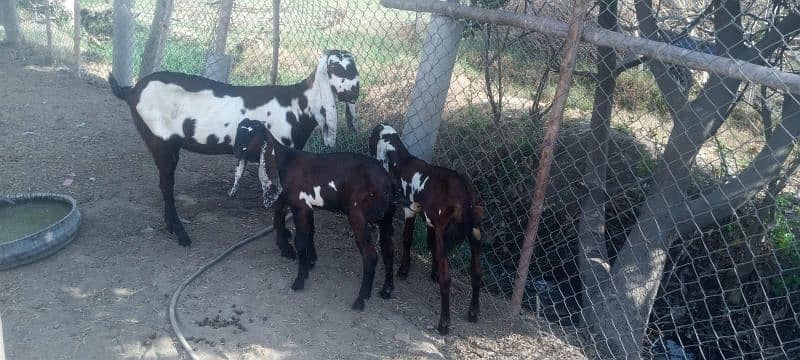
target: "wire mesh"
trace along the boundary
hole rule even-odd
[[[582,334],[581,346],[590,357],[607,355],[609,333],[587,330],[594,316],[602,317],[613,295],[642,294],[644,315],[625,309],[627,322],[643,316],[646,325],[640,355],[653,359],[790,358],[800,347],[800,196],[795,172],[800,160],[793,141],[779,142],[780,134],[798,135],[788,125],[798,121],[796,98],[757,84],[725,78],[686,66],[665,64],[622,51],[613,51],[615,84],[610,92],[600,87],[602,54],[593,44],[583,44],[557,148],[523,304],[526,310],[546,320],[546,328],[556,334]],[[517,28],[461,20],[457,52],[435,138],[432,162],[458,171],[471,178],[486,208],[482,265],[484,288],[496,297],[510,298],[530,206],[545,115],[553,98],[562,40]],[[358,132],[341,129],[335,150],[365,152],[368,133],[376,123],[388,123],[402,130],[409,148],[417,147],[414,126],[429,125],[435,118],[410,121],[413,89],[421,86],[417,101],[424,107],[436,100],[435,81],[415,82],[427,38],[443,34],[430,33],[432,15],[384,8],[377,1],[283,0],[280,11],[280,47],[278,84],[298,82],[308,76],[324,49],[347,49],[355,55],[362,83],[358,111],[362,126]],[[797,2],[757,0],[622,2],[600,1],[585,18],[594,27],[601,12],[618,6],[613,30],[715,55],[730,57],[797,74],[800,63],[800,14]],[[272,1],[235,0],[224,47],[231,84],[268,84],[272,50]],[[175,0],[168,36],[159,69],[207,75],[223,2]],[[47,50],[47,15],[51,22],[53,61],[69,65],[72,58],[71,1],[31,0],[17,3],[25,43]],[[83,70],[105,76],[112,61],[112,1],[82,0],[81,13]],[[470,5],[568,21],[572,2],[564,0],[471,0]],[[133,9],[132,74],[136,74],[153,17],[156,0],[136,0]],[[600,233],[595,255],[611,270],[607,276],[587,270],[584,237]],[[465,275],[469,264],[469,246],[461,246],[450,255],[452,268]],[[609,128],[607,136],[597,129],[598,103],[605,99],[613,104],[605,120]],[[425,252],[424,224],[417,222],[415,249]],[[308,151],[329,151],[316,135],[306,147]],[[588,295],[587,279],[598,289],[599,298]],[[590,162],[590,154],[601,150],[602,162]],[[590,194],[593,189],[601,194],[599,203]],[[615,271],[627,265],[633,272]],[[630,326],[614,322],[612,328]]]

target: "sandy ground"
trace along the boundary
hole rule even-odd
[[[77,240],[61,252],[40,262],[0,273],[0,304],[8,359],[187,359],[175,340],[166,315],[170,295],[181,281],[233,243],[269,225],[268,213],[262,209],[255,171],[249,168],[238,198],[229,200],[226,193],[232,181],[233,158],[225,156],[204,156],[183,152],[177,174],[178,208],[195,243],[185,249],[162,230],[162,206],[155,166],[132,124],[127,106],[113,97],[102,79],[78,79],[68,71],[43,65],[32,52],[0,50],[0,192],[47,191],[67,193],[77,199],[84,218]],[[439,336],[434,329],[439,303],[437,287],[426,278],[426,266],[416,259],[409,281],[397,281],[394,298],[386,301],[374,295],[364,312],[350,311],[360,277],[360,261],[344,218],[317,212],[319,261],[302,293],[288,289],[297,264],[279,256],[272,237],[260,239],[233,254],[187,289],[178,310],[185,332],[204,359],[333,358],[581,358],[574,348],[532,321],[510,320],[502,312],[506,304],[484,293],[481,320],[476,325],[465,321],[468,291],[456,288],[453,295],[453,322],[450,336]],[[71,186],[62,184],[67,176],[75,177]],[[383,279],[381,269],[375,279]]]

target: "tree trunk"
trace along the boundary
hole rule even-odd
[[[50,0],[46,0],[44,4],[45,22],[46,38],[47,56],[46,60],[48,64],[52,64],[54,60],[53,51],[53,43],[52,20],[53,15],[52,10],[52,4]]]
[[[709,222],[725,218],[736,205],[728,200],[712,210],[717,213],[709,219],[686,212],[688,201],[684,191],[691,181],[690,170],[701,147],[717,130],[738,98],[737,91],[742,81],[713,74],[695,100],[690,103],[683,93],[675,91],[677,84],[668,74],[664,63],[650,60],[649,67],[667,102],[674,124],[664,153],[654,174],[655,185],[642,206],[638,216],[639,220],[628,237],[628,242],[619,253],[612,272],[612,286],[603,286],[599,294],[594,294],[590,304],[603,306],[597,311],[599,328],[607,338],[611,350],[617,356],[638,356],[643,335],[662,275],[670,236],[678,229],[678,234],[708,226]],[[718,49],[730,56],[759,64],[773,52],[781,42],[775,39],[798,32],[791,15],[769,31],[753,50],[745,47],[741,21],[741,9],[737,0],[722,0],[713,18]],[[636,11],[641,33],[648,38],[657,40],[658,28],[650,0],[636,1]],[[741,173],[733,183],[751,190],[755,187],[762,188],[766,183],[761,181],[768,175],[751,179],[751,183],[744,182]],[[694,214],[708,213],[707,204],[703,203],[706,208],[699,208]],[[771,169],[762,169],[762,174],[770,174]],[[753,195],[748,192],[746,198]]]
[[[5,31],[5,43],[9,44],[10,46],[15,47],[22,43],[22,38],[20,30],[19,19],[16,7],[17,0],[0,0],[0,19]]]
[[[587,326],[596,329],[598,317],[591,302],[592,298],[597,297],[601,287],[608,283],[609,279],[610,266],[606,249],[605,232],[605,204],[607,200],[606,184],[607,162],[607,143],[616,86],[616,77],[617,55],[614,48],[598,46],[597,81],[594,97],[594,107],[591,120],[591,130],[587,137],[587,159],[583,171],[583,181],[586,191],[580,200],[581,217],[578,228],[580,250],[578,258],[581,280],[584,287],[583,298],[583,320]],[[618,9],[617,0],[602,0],[599,4],[598,23],[603,29],[616,30]]]
[[[770,86],[781,91],[800,93],[800,76],[763,66],[766,59],[800,32],[800,12],[793,11],[760,34],[761,38],[751,47],[744,41],[739,0],[722,0],[716,4],[713,19],[717,50],[727,57],[703,54],[659,42],[656,19],[651,0],[637,0],[635,4],[639,30],[647,39],[638,38],[602,29],[585,28],[583,39],[594,44],[626,49],[648,57],[649,67],[667,103],[674,124],[665,151],[653,176],[655,183],[638,214],[639,221],[628,236],[628,243],[621,249],[611,273],[612,281],[591,298],[591,305],[599,307],[597,325],[606,336],[615,355],[639,357],[642,337],[662,274],[669,236],[696,230],[728,216],[776,176],[800,132],[800,117],[796,101],[789,96],[784,98],[784,119],[781,130],[772,135],[767,145],[746,170],[717,190],[692,201],[688,200],[684,191],[690,183],[690,170],[701,147],[719,128],[738,99],[737,93],[742,80]],[[566,35],[566,24],[551,19],[421,0],[381,0],[382,4],[396,9],[415,10],[525,28],[561,37]],[[673,91],[679,86],[667,73],[667,68],[662,61],[715,73],[692,103],[683,92]]]
[[[745,231],[751,251],[754,252],[765,248],[763,245],[766,241],[766,237],[776,224],[777,198],[787,185],[789,180],[800,165],[800,155],[795,153],[782,175],[769,183],[765,192],[763,200],[757,204],[757,208],[755,216],[751,218],[751,225]],[[771,136],[773,129],[772,113],[768,104],[767,87],[761,85],[759,93],[759,103],[758,111],[761,117],[764,137],[766,141]],[[741,278],[747,275],[740,275]]]
[[[81,41],[81,23],[80,4],[80,0],[74,0],[73,5],[73,49],[74,65],[74,69],[76,76],[80,77],[81,61],[81,51],[80,47]]]
[[[226,45],[233,5],[233,0],[222,0],[221,3],[219,18],[214,37],[213,48],[207,59],[204,72],[204,76],[217,81],[223,82],[227,82],[230,74],[232,64],[232,60],[230,56],[225,54]]]
[[[782,174],[769,183],[765,192],[764,199],[758,203],[757,210],[751,226],[746,229],[746,236],[750,245],[751,250],[762,248],[768,234],[775,228],[776,222],[777,203],[778,197],[788,184],[788,181],[800,166],[800,155],[795,155],[789,162]]]
[[[133,38],[134,27],[132,11],[133,5],[133,0],[114,0],[113,7],[113,19],[114,23],[112,72],[121,86],[132,86],[133,82],[133,62],[134,36]],[[76,13],[75,17],[78,18],[80,14]]]
[[[760,65],[764,62],[756,63],[693,51],[663,42],[628,35],[618,32],[590,27],[584,27],[582,40],[595,45],[608,46],[646,56],[647,58],[684,66],[697,70],[712,72],[723,76],[769,86],[780,91],[800,93],[800,75]],[[547,35],[562,38],[566,36],[567,24],[550,18],[488,9],[482,9],[440,1],[418,0],[380,0],[382,5],[394,9],[420,11],[496,24],[508,25],[543,33]],[[771,33],[771,42],[764,43],[775,47],[782,46],[781,38],[788,38],[800,29],[797,19],[800,13],[796,11],[788,14],[780,23],[786,24],[793,21],[795,28],[786,27],[782,33]]]
[[[139,79],[159,69],[163,58],[163,52],[169,33],[171,18],[174,7],[174,0],[157,0],[155,12],[150,28],[150,32],[141,59],[141,64],[139,72]]]
[[[415,156],[427,161],[431,161],[433,157],[433,149],[437,138],[443,110],[450,85],[451,78],[464,26],[462,22],[449,17],[434,15],[429,23],[421,54],[421,58],[414,87],[411,96],[411,103],[406,113],[402,137],[410,152]]]
[[[273,45],[272,60],[270,72],[270,82],[273,86],[277,83],[278,67],[279,56],[280,38],[280,0],[273,0],[273,25],[272,29],[273,35]]]

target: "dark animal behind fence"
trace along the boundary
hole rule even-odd
[[[232,145],[239,123],[246,119],[258,121],[268,128],[271,133],[289,147],[303,148],[315,127],[320,125],[326,146],[334,146],[338,119],[336,108],[336,100],[347,102],[346,114],[350,128],[355,128],[355,103],[359,94],[359,80],[354,58],[349,52],[340,50],[325,51],[314,72],[307,79],[292,85],[280,86],[233,86],[197,76],[171,72],[157,72],[140,79],[134,87],[121,87],[111,74],[109,80],[113,94],[129,104],[134,123],[156,162],[160,177],[160,186],[164,202],[164,220],[168,231],[176,234],[180,245],[188,246],[191,241],[180,220],[174,204],[174,176],[181,149],[204,154],[232,154],[234,149]],[[274,188],[263,170],[263,160],[259,170],[265,205],[269,207],[278,196],[270,190]],[[239,177],[229,193],[234,195]],[[240,172],[246,159],[240,159]]]
[[[439,283],[441,296],[441,309],[438,331],[443,334],[449,333],[450,313],[449,305],[450,289],[450,277],[447,253],[468,238],[471,252],[471,265],[470,269],[472,293],[468,316],[469,321],[476,322],[479,314],[479,295],[481,283],[480,261],[481,237],[480,222],[485,211],[478,201],[477,194],[471,183],[462,175],[449,169],[430,165],[410,154],[393,128],[387,125],[377,125],[372,131],[369,141],[369,153],[380,161],[386,171],[400,181],[405,203],[403,208],[405,217],[403,236],[403,251],[398,276],[405,279],[408,275],[410,266],[410,250],[413,237],[414,222],[418,214],[425,220],[427,227],[427,242],[432,254],[431,278]]]
[[[313,208],[319,208],[346,214],[362,256],[363,266],[362,282],[358,297],[352,305],[352,309],[363,310],[365,302],[371,295],[377,257],[375,249],[371,242],[370,224],[378,224],[381,249],[386,275],[380,294],[382,298],[389,298],[393,289],[393,269],[392,220],[398,198],[394,181],[374,159],[360,154],[344,153],[313,154],[286,147],[269,134],[261,122],[246,120],[239,126],[252,127],[255,131],[241,131],[235,143],[244,145],[253,143],[252,136],[263,136],[266,140],[263,152],[272,154],[266,168],[280,179],[280,194],[275,205],[274,222],[277,243],[283,255],[293,254],[295,250],[289,243],[290,233],[285,224],[285,206],[291,209],[297,232],[294,239],[298,262],[298,274],[292,286],[293,291],[303,289],[307,276],[317,259],[314,243],[314,225]]]

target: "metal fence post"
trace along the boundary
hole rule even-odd
[[[411,97],[411,102],[405,115],[405,124],[402,134],[403,141],[407,144],[410,152],[416,156],[427,161],[431,161],[433,157],[433,150],[440,126],[442,114],[447,96],[458,50],[464,27],[463,22],[453,18],[435,15],[430,22],[421,52],[421,59]]]
[[[132,10],[133,4],[133,0],[114,0],[113,7],[113,20],[114,24],[113,39],[113,48],[112,71],[115,77],[121,86],[129,86],[133,84],[132,74],[133,70],[132,55],[134,44],[133,32],[134,28]],[[76,20],[80,15],[76,14]]]
[[[273,24],[272,29],[273,34],[272,38],[273,44],[272,60],[270,72],[270,83],[275,85],[277,81],[278,69],[279,54],[280,38],[280,8],[281,4],[280,0],[273,0],[273,16],[272,20]]]
[[[232,65],[232,58],[225,54],[228,33],[233,5],[233,0],[222,0],[220,6],[219,20],[215,32],[214,37],[213,48],[206,61],[204,72],[204,76],[217,81],[224,82],[228,81],[229,76]]]
[[[587,4],[586,0],[575,0],[572,17],[564,47],[558,84],[556,90],[556,95],[553,101],[553,106],[545,125],[545,131],[537,173],[536,184],[530,210],[530,216],[525,233],[524,242],[515,280],[510,308],[511,314],[516,315],[520,313],[522,300],[527,281],[527,277],[534,244],[543,208],[544,200],[559,129],[571,87],[577,52],[583,25],[583,18],[586,12]]]
[[[0,19],[5,30],[6,37],[5,42],[12,46],[18,46],[22,41],[19,25],[19,18],[16,7],[16,0],[0,0]]]
[[[141,64],[139,72],[139,79],[159,69],[162,60],[164,49],[169,32],[170,25],[174,4],[174,0],[157,0],[155,12],[150,29],[150,33],[141,58]]]

